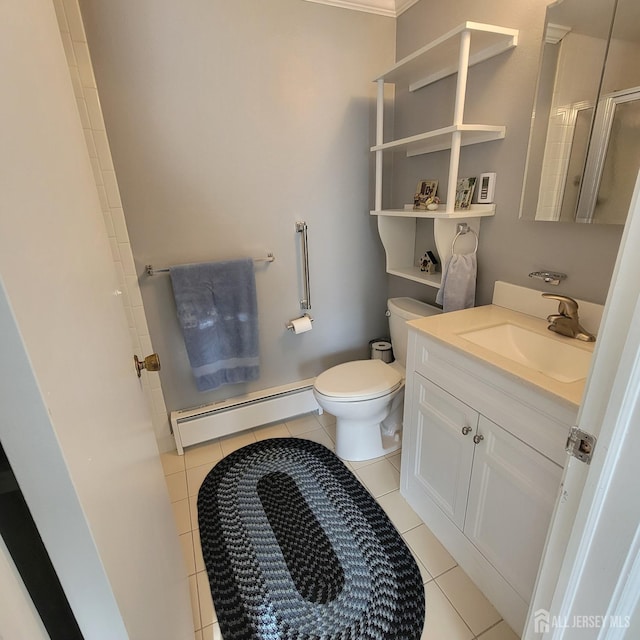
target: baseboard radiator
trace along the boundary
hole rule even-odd
[[[274,387],[232,398],[228,400],[195,408],[171,412],[170,420],[178,454],[182,456],[186,447],[262,425],[283,420],[314,411],[322,412],[313,395],[313,383],[315,379],[311,378],[278,387]]]

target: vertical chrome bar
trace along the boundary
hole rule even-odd
[[[301,309],[306,310],[311,309],[310,292],[309,260],[308,245],[307,226],[306,222],[296,222],[296,232],[301,233],[302,242],[301,247],[302,271],[304,287],[304,297],[300,302]]]

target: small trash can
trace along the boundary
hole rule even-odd
[[[386,363],[391,363],[393,360],[392,345],[388,338],[378,338],[369,342],[370,345],[371,359],[379,359]]]

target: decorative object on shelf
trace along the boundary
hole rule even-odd
[[[427,210],[433,211],[437,210],[440,203],[440,198],[436,196],[432,197],[434,198],[430,198],[427,202],[427,207],[426,205]]]
[[[494,202],[496,176],[496,172],[482,173],[479,178],[479,192],[477,196],[477,202],[480,204],[490,204]]]
[[[414,198],[414,210],[426,210],[429,204],[433,203],[436,196],[438,181],[434,180],[421,180],[416,187],[416,192]]]
[[[454,209],[467,209],[470,207],[476,182],[476,177],[470,177],[468,178],[458,178],[456,186],[456,192]]]
[[[433,274],[437,272],[437,268],[439,263],[435,255],[432,251],[426,251],[422,257],[419,262],[420,270],[429,274]]]

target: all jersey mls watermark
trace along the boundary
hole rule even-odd
[[[551,616],[548,610],[540,609],[534,612],[534,631],[537,633],[545,633],[555,628],[582,628],[586,629],[623,628],[628,628],[630,624],[630,616],[609,616],[593,615],[555,616]]]

